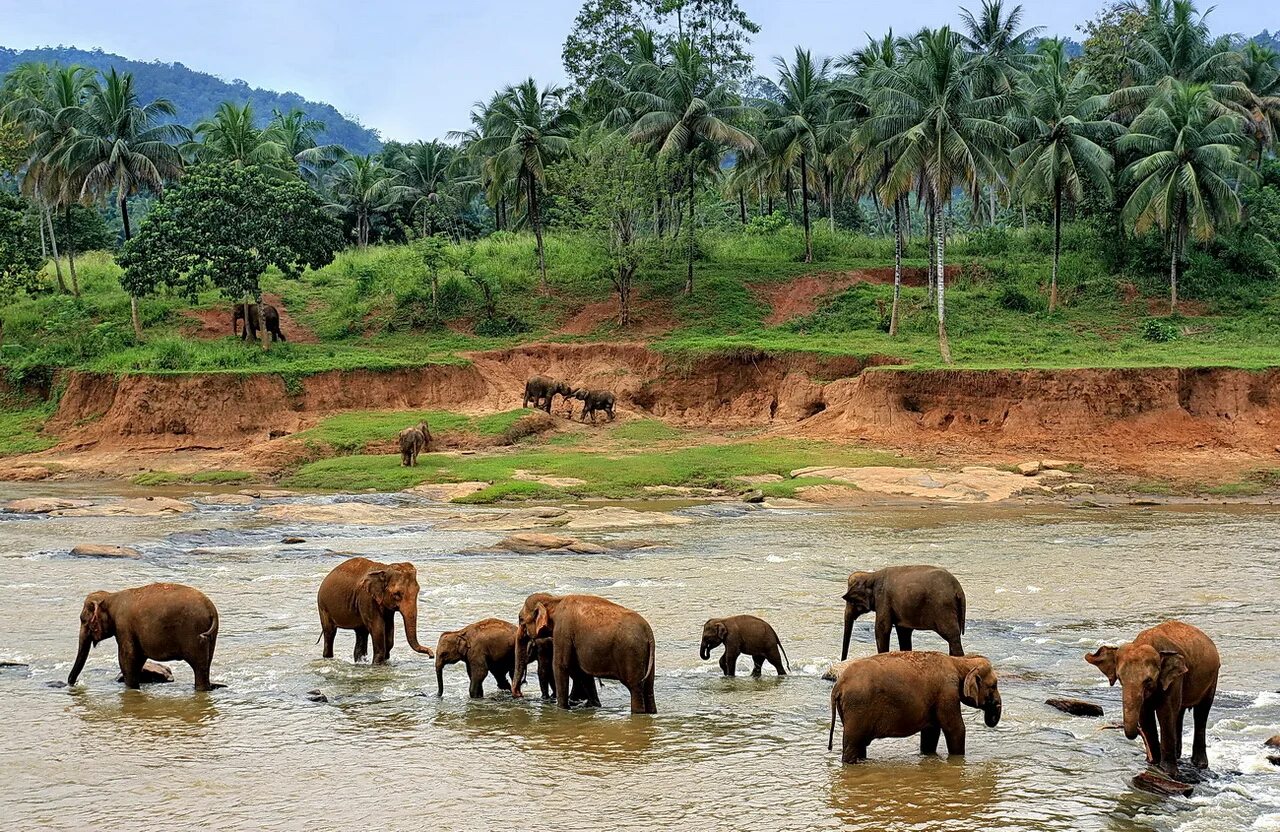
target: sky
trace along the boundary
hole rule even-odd
[[[0,0],[0,46],[17,49],[60,45],[101,49],[135,59],[181,62],[191,68],[268,89],[297,92],[310,99],[326,101],[392,140],[442,138],[450,130],[467,128],[471,104],[507,84],[533,75],[540,83],[564,82],[559,52],[582,0],[196,0]],[[740,0],[740,6],[763,28],[752,44],[759,72],[771,69],[773,56],[788,54],[799,44],[821,55],[841,55],[866,44],[866,33],[905,32],[956,21],[961,0]],[[1075,27],[1103,7],[1105,0],[1023,0],[1025,26],[1045,26],[1045,33],[1079,37]],[[1253,33],[1280,28],[1280,7],[1271,0],[1219,0],[1209,20],[1214,32]]]

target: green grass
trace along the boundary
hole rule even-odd
[[[647,450],[619,454],[578,449],[568,450],[543,445],[487,455],[463,456],[432,454],[421,456],[417,468],[403,468],[395,455],[358,455],[322,460],[305,465],[285,481],[291,487],[353,491],[373,488],[382,491],[399,490],[425,482],[485,481],[506,489],[502,494],[515,496],[533,490],[513,476],[517,468],[541,475],[583,479],[586,484],[559,489],[563,496],[631,497],[642,493],[645,486],[663,485],[739,489],[738,476],[767,473],[787,475],[790,470],[815,465],[905,465],[908,461],[888,453],[819,442],[767,439],[730,444],[708,444],[672,450]]]
[[[215,470],[190,473],[165,472],[159,471],[142,473],[130,479],[133,484],[145,486],[155,486],[175,484],[192,484],[221,485],[248,482],[254,480],[254,474],[245,471]]]
[[[370,443],[391,441],[397,438],[401,430],[425,420],[434,434],[463,431],[485,436],[497,436],[502,434],[518,419],[532,412],[524,408],[478,417],[442,411],[350,411],[327,417],[314,427],[294,435],[298,439],[327,446],[341,453],[351,453],[361,450]]]
[[[43,404],[34,406],[9,409],[0,409],[0,457],[4,457],[37,452],[51,447],[57,443],[57,438],[40,433],[45,421],[52,415],[53,409],[52,404]]]
[[[611,439],[628,443],[648,443],[675,440],[688,435],[689,431],[672,426],[656,419],[632,419],[627,421],[615,423],[606,430]]]

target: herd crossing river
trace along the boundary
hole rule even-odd
[[[879,508],[850,511],[760,509],[731,505],[660,507],[695,519],[695,523],[641,530],[657,546],[624,554],[516,554],[489,550],[503,532],[435,529],[430,521],[368,525],[278,521],[260,516],[252,506],[204,506],[184,515],[146,518],[0,516],[0,659],[27,665],[0,669],[5,731],[0,746],[0,827],[25,830],[218,828],[225,830],[582,828],[946,830],[1280,830],[1280,771],[1268,762],[1264,739],[1280,731],[1280,513],[1258,509]],[[631,716],[622,686],[601,684],[602,708],[564,712],[537,697],[535,684],[521,702],[487,684],[484,701],[470,701],[461,665],[446,670],[444,696],[437,699],[432,661],[397,642],[387,666],[351,665],[352,633],[339,631],[335,660],[322,659],[314,593],[340,555],[416,563],[421,586],[419,634],[431,646],[441,632],[491,615],[513,621],[526,595],[537,590],[602,595],[644,614],[657,636],[656,716]],[[993,730],[969,707],[967,756],[922,758],[916,738],[877,741],[868,763],[845,767],[826,747],[831,685],[820,672],[839,656],[847,573],[899,563],[936,563],[961,579],[969,602],[965,650],[990,657],[1000,677],[1004,716]],[[1131,789],[1129,779],[1143,769],[1142,745],[1112,727],[1121,717],[1120,696],[1083,657],[1103,643],[1117,643],[1170,616],[1195,624],[1216,640],[1223,666],[1208,733],[1210,771],[1199,778],[1192,798],[1162,798]],[[86,593],[160,581],[199,586],[217,605],[222,619],[212,677],[227,688],[193,694],[189,668],[175,662],[176,684],[124,690],[110,641],[94,650],[77,686],[57,688],[75,657],[79,611]],[[795,673],[723,679],[715,660],[698,657],[702,624],[710,615],[759,614],[778,630]],[[130,545],[143,553],[138,560],[79,559],[65,553],[85,541]],[[1107,711],[1101,719],[1073,717],[1044,705],[1054,695],[1090,699]],[[871,615],[855,624],[850,656],[874,653]],[[369,501],[394,511],[402,496],[297,497],[301,502]],[[933,633],[919,632],[915,649],[947,649]]]

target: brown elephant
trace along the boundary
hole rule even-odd
[[[114,637],[117,642],[119,664],[126,687],[135,689],[140,687],[146,660],[165,661],[181,660],[188,663],[194,672],[196,691],[211,691],[210,670],[218,632],[218,614],[215,606],[202,592],[189,586],[167,583],[157,583],[115,592],[95,591],[86,597],[80,616],[79,650],[67,680],[68,685],[75,684],[84,666],[90,649],[105,639]]]
[[[854,572],[849,575],[847,590],[844,596],[845,610],[841,660],[846,660],[854,621],[865,612],[876,612],[875,634],[878,653],[888,652],[890,648],[890,631],[896,628],[900,651],[912,650],[912,632],[917,629],[933,630],[948,643],[950,656],[964,656],[960,637],[965,631],[966,601],[964,592],[956,578],[948,571],[935,565],[891,566],[874,572]]]
[[[1170,776],[1176,775],[1181,754],[1185,712],[1193,709],[1193,737],[1192,764],[1200,769],[1208,766],[1206,735],[1207,719],[1215,698],[1221,660],[1214,642],[1198,628],[1174,619],[1140,632],[1132,642],[1115,647],[1105,646],[1085,656],[1086,661],[1099,668],[1112,686],[1119,680],[1123,688],[1123,723],[1126,737],[1131,740],[1141,734],[1145,742],[1148,764],[1156,764]]]
[[[700,646],[700,656],[704,661],[710,658],[711,650],[723,644],[725,649],[719,662],[724,675],[729,677],[736,676],[736,664],[740,655],[744,653],[752,657],[754,664],[752,676],[760,676],[763,664],[767,660],[774,666],[779,676],[784,676],[788,673],[783,664],[784,651],[774,628],[761,618],[749,615],[737,615],[724,618],[711,618],[704,624]]]
[[[469,694],[471,698],[483,698],[483,681],[491,673],[500,690],[510,690],[511,686],[507,678],[512,672],[515,662],[515,625],[495,618],[487,618],[460,629],[442,633],[436,646],[435,663],[439,696],[443,696],[443,671],[446,666],[462,661],[470,679]]]
[[[246,303],[234,304],[233,313],[233,335],[240,335],[242,340],[257,339],[260,328],[260,311],[261,313],[261,322],[265,322],[265,331],[264,336],[269,333],[273,342],[278,341],[284,342],[288,341],[280,327],[280,317],[277,308],[270,304],[247,304],[248,310],[248,323],[243,329],[242,335],[240,324],[246,320],[245,313]]]
[[[571,396],[573,392],[571,386],[561,381],[538,375],[530,377],[526,382],[522,407],[528,408],[532,401],[534,409],[541,409],[550,414],[555,395],[567,398]]]
[[[881,653],[849,663],[839,676],[831,695],[831,725],[828,749],[832,748],[837,711],[843,724],[842,763],[865,761],[868,744],[874,739],[906,737],[919,733],[921,754],[936,754],[940,734],[945,737],[950,755],[964,755],[966,727],[961,712],[961,704],[983,710],[986,726],[995,728],[1003,712],[997,677],[990,662],[982,656],[955,657],[933,651]]]
[[[420,644],[417,637],[417,604],[419,589],[415,567],[410,563],[383,564],[361,557],[353,557],[336,566],[322,582],[317,594],[318,608],[324,643],[323,658],[332,658],[334,639],[338,628],[354,630],[357,636],[352,660],[359,662],[365,657],[370,636],[373,642],[372,664],[385,664],[393,645],[394,616],[397,611],[401,614],[407,641],[415,652],[430,656],[435,655],[431,649]]]
[[[519,698],[531,648],[538,639],[549,638],[552,644],[552,663],[557,704],[564,709],[570,707],[570,681],[583,676],[619,680],[631,693],[631,713],[655,713],[654,684],[656,647],[651,627],[638,613],[598,596],[582,595],[551,596],[544,593],[536,593],[528,597],[520,613],[517,634],[516,665],[512,695]]]
[[[402,466],[407,467],[416,466],[419,454],[430,450],[432,435],[425,420],[414,426],[403,430],[399,433],[398,440]]]
[[[609,422],[615,419],[615,410],[616,398],[612,392],[605,390],[579,388],[571,391],[569,395],[584,402],[579,421],[585,422],[589,415],[595,424],[595,416],[597,412],[604,412],[608,417]]]

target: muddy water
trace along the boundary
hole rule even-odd
[[[998,829],[1280,829],[1280,770],[1268,765],[1261,741],[1280,730],[1280,542],[1280,514],[1263,512],[884,510],[852,513],[681,509],[699,517],[697,524],[643,532],[664,546],[624,557],[467,554],[501,537],[495,533],[433,531],[430,526],[344,527],[262,523],[249,508],[205,508],[190,516],[158,519],[0,519],[0,659],[26,661],[31,670],[0,670],[0,827],[8,829],[161,829],[207,825],[234,830],[387,829]],[[462,667],[450,668],[444,699],[436,699],[431,662],[397,647],[387,668],[350,665],[351,634],[340,634],[336,661],[319,659],[314,589],[337,560],[331,549],[419,563],[425,637],[491,614],[511,618],[526,594],[539,589],[603,594],[646,614],[658,637],[657,717],[629,717],[625,690],[607,684],[600,710],[565,713],[533,699],[518,703],[492,690],[483,702],[468,702]],[[960,576],[969,597],[968,649],[992,657],[1003,677],[1005,717],[993,731],[970,711],[968,757],[919,758],[914,739],[873,743],[871,764],[843,768],[825,747],[830,686],[818,672],[838,654],[843,576],[851,569],[921,561],[943,564]],[[1119,717],[1119,695],[1080,657],[1104,640],[1128,636],[1166,616],[1183,617],[1215,636],[1225,664],[1209,733],[1212,772],[1189,799],[1163,800],[1131,790],[1126,781],[1143,766],[1140,747],[1105,725]],[[86,591],[178,580],[205,589],[223,616],[213,677],[228,688],[195,696],[186,666],[174,667],[180,683],[130,693],[117,685],[113,643],[97,648],[79,687],[59,690],[45,683],[64,678],[74,654],[77,610]],[[790,678],[724,679],[696,654],[700,625],[710,614],[763,614],[780,632],[796,672]],[[142,561],[75,560],[60,553],[84,540],[133,544],[145,553]],[[1050,695],[1085,696],[1105,705],[1102,721],[1068,717],[1041,704]],[[871,621],[858,622],[857,653],[871,652]],[[307,538],[302,545],[280,545],[285,534]],[[324,691],[329,703],[308,701],[312,689]],[[942,644],[920,633],[917,648]]]

